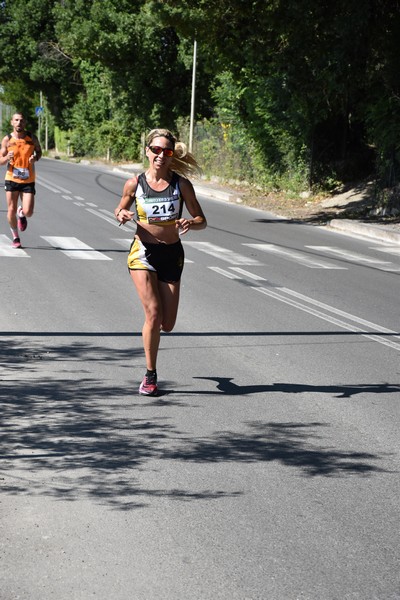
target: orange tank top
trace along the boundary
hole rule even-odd
[[[35,176],[34,161],[29,162],[29,158],[34,152],[35,148],[31,132],[26,132],[25,138],[16,138],[11,134],[9,135],[8,150],[14,151],[14,157],[12,163],[8,162],[5,179],[18,183],[31,183],[35,181]]]

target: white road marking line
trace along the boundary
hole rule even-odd
[[[230,267],[231,269],[251,279],[258,281],[266,281],[266,279],[260,276],[249,272],[239,267]]]
[[[347,267],[339,266],[325,261],[312,258],[301,252],[290,250],[271,244],[265,244],[245,243],[243,245],[268,253],[279,255],[293,262],[300,264],[309,268],[313,268],[335,270],[347,270]]]
[[[325,246],[305,246],[308,248],[317,250],[336,255],[343,259],[347,261],[352,261],[360,263],[364,263],[369,265],[373,265],[382,270],[389,271],[400,272],[400,266],[395,266],[389,261],[385,261],[357,253],[353,253],[349,251],[335,247]]]
[[[331,316],[311,307],[301,303],[289,297],[282,295],[286,293],[305,300],[307,303],[316,305],[338,315],[343,315],[351,321],[366,324],[369,328],[379,332],[391,334],[398,339],[399,339],[395,332],[364,320],[329,306],[285,288],[277,288],[277,291],[260,287],[253,287],[254,290],[292,306],[344,329],[361,334],[367,338],[396,350],[400,352],[400,344],[394,341],[382,337],[378,335],[370,334],[366,330]]]
[[[37,183],[48,189],[49,189],[55,193],[60,193],[62,192],[66,194],[72,194],[72,192],[62,187],[57,185],[52,182],[47,180],[40,175],[39,174],[36,178]]]
[[[398,246],[381,246],[379,247],[371,247],[371,249],[395,255],[400,255],[400,247]]]
[[[71,196],[63,195],[62,198],[66,200],[72,200],[73,198]]]
[[[94,208],[97,208],[97,205],[95,203],[87,202],[86,205]],[[84,201],[84,198],[78,197],[77,196],[75,197],[77,200],[81,200]]]
[[[42,236],[40,236],[52,246],[61,250],[64,254],[70,258],[84,260],[112,260],[111,258],[100,252],[95,250],[75,237]]]
[[[124,248],[129,250],[132,243],[132,239],[122,238],[112,238],[112,240]]]
[[[325,246],[310,246],[305,247],[318,250],[320,250],[349,259],[372,264],[390,264],[390,262],[377,259],[360,254],[351,252],[346,250],[335,247]]]
[[[194,242],[185,240],[184,244],[219,259],[234,265],[255,266],[259,266],[263,264],[256,259],[239,254],[227,249],[208,242]]]
[[[84,201],[86,199],[80,196],[74,196],[75,199],[80,201]],[[94,204],[92,204],[92,206],[97,206]],[[89,202],[88,204],[90,204]]]
[[[56,194],[60,194],[61,192],[61,190],[56,189],[52,186],[45,183],[39,178],[37,177],[36,179],[36,183],[49,190]]]
[[[30,256],[25,252],[23,248],[16,249],[11,246],[12,240],[11,242],[11,237],[4,235],[0,235],[0,256],[6,257],[21,258],[30,258]]]
[[[278,288],[283,292],[328,311],[340,316],[356,322],[361,325],[374,329],[381,333],[395,334],[395,332],[387,328],[383,327],[364,319],[355,316],[351,314],[311,298],[297,292],[284,287]],[[399,340],[400,336],[396,336]]]
[[[226,277],[232,280],[236,280],[241,279],[241,277],[225,270],[221,268],[217,267],[209,266],[208,268],[213,271]]]
[[[87,211],[96,216],[108,222],[117,227],[122,231],[128,232],[132,232],[132,230],[136,230],[136,224],[134,223],[128,222],[120,226],[113,213],[105,209],[101,209],[95,210],[91,208],[86,208]]]

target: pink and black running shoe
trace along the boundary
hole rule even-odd
[[[21,206],[20,208],[19,206],[17,213],[18,221],[18,229],[21,231],[25,231],[27,227],[27,218],[23,215]]]
[[[150,375],[150,376],[146,374],[143,379],[142,383],[140,385],[139,390],[139,394],[144,395],[152,396],[156,396],[158,392],[157,381],[157,375]]]

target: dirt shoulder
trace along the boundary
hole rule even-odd
[[[316,198],[310,199],[295,198],[282,194],[273,193],[265,194],[256,194],[251,191],[246,191],[241,196],[243,204],[271,212],[275,215],[283,217],[291,220],[321,223],[326,222],[340,214],[339,210],[333,207],[328,209],[321,206],[320,200]]]
[[[254,189],[241,188],[240,186],[234,186],[235,191],[241,203],[270,212],[285,219],[319,225],[328,223],[333,219],[354,219],[369,223],[390,224],[400,223],[400,211],[395,211],[391,214],[383,214],[376,208],[377,204],[374,182],[363,182],[338,191],[335,195],[313,195],[305,193],[299,197],[285,193],[271,193],[263,194]]]

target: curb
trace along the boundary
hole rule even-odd
[[[119,173],[132,176],[140,174],[142,170],[135,167],[129,167],[115,166],[112,168],[112,172]]]
[[[400,245],[400,232],[392,230],[388,227],[376,225],[371,225],[355,221],[344,219],[332,219],[329,224],[330,228],[339,230],[345,232],[356,234],[373,239],[394,243]]]
[[[212,187],[204,186],[193,184],[196,194],[203,195],[212,198],[214,198],[228,202],[240,203],[241,199],[238,195],[218,189]]]

